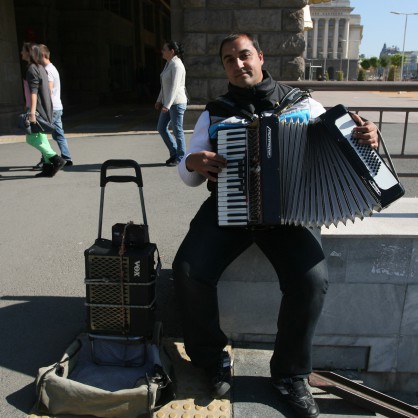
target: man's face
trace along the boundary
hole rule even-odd
[[[257,52],[252,43],[246,36],[241,36],[233,41],[225,43],[222,48],[222,62],[228,79],[230,83],[236,86],[245,88],[248,87],[252,87],[263,80],[262,67],[264,61],[262,52]]]

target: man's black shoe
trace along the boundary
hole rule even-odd
[[[319,416],[319,409],[313,397],[306,384],[305,379],[299,378],[285,378],[272,381],[273,386],[278,390],[282,399],[292,406],[292,407],[299,417],[308,418],[314,418]]]
[[[66,162],[65,166],[73,166],[73,161],[71,160],[66,160]]]
[[[54,173],[53,175],[54,168],[52,164],[48,164],[44,163],[42,167],[42,171],[34,176],[37,177],[53,177]]]
[[[165,164],[168,166],[172,166],[171,164],[175,162],[177,157],[175,156],[170,157],[168,160],[166,160]]]
[[[211,387],[212,393],[212,397],[216,399],[223,398],[229,391],[231,387],[231,372],[232,362],[228,352],[223,350],[218,364],[213,367],[206,370],[206,374],[209,380]]]

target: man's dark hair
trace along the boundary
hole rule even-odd
[[[219,56],[222,64],[222,51],[223,47],[226,43],[231,42],[241,37],[247,37],[251,42],[258,53],[260,53],[261,49],[257,39],[255,35],[248,33],[231,33],[223,39],[220,45],[219,52]]]

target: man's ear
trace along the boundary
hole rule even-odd
[[[263,65],[264,62],[264,55],[262,51],[261,50],[258,54],[260,60]]]

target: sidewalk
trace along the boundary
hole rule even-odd
[[[76,107],[65,109],[63,117],[64,128],[67,136],[71,138],[88,135],[105,135],[147,133],[155,132],[158,119],[158,112],[154,109],[153,104],[123,103],[117,103],[110,105],[97,105],[80,109]],[[325,106],[332,106],[341,103],[348,107],[353,106],[415,107],[418,100],[418,92],[345,92],[320,91],[312,93],[312,97],[317,100]],[[204,109],[204,105],[189,105],[186,113],[184,126],[186,130],[192,130],[199,114]],[[24,141],[24,136],[17,128],[15,133],[8,135],[0,135],[0,143],[7,143]],[[404,123],[404,115],[391,115],[391,119],[385,121]],[[410,118],[410,123],[418,123],[418,113],[411,113]],[[377,115],[367,115],[373,120]]]

